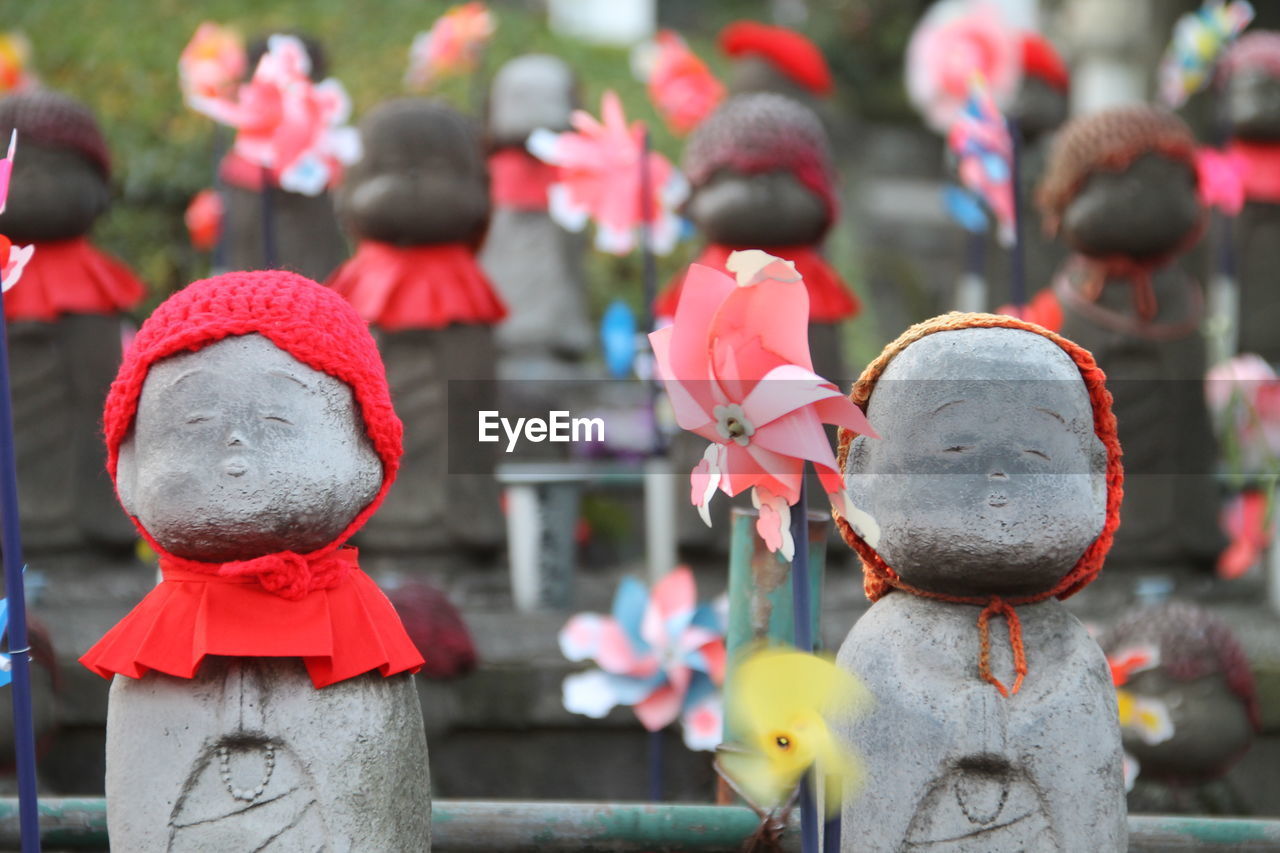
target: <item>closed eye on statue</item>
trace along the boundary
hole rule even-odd
[[[955,445],[944,448],[943,452],[948,453],[961,453],[973,449],[973,445]]]
[[[287,425],[293,425],[292,422],[282,416],[271,414],[263,416],[263,419]]]
[[[211,419],[211,416],[206,414],[190,414],[185,420],[185,424],[197,424],[205,422]]]
[[[1042,451],[1034,449],[1025,449],[1024,452],[1035,456],[1047,461],[1051,461],[1050,456]]]

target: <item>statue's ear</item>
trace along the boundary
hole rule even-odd
[[[870,451],[868,444],[868,438],[864,435],[859,435],[851,442],[844,469],[844,485],[849,498],[856,506],[867,507],[870,503],[870,482],[867,473]]]
[[[134,436],[132,428],[127,437],[121,443],[118,450],[116,477],[115,482],[117,494],[124,510],[130,516],[135,516],[135,502],[137,482],[137,466]]]
[[[1089,445],[1091,514],[1097,534],[1100,534],[1106,522],[1107,500],[1107,450],[1102,440],[1095,435],[1090,435],[1091,441]]]

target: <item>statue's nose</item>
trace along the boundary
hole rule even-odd
[[[1008,480],[1008,475],[1002,470],[997,469],[991,471],[988,476],[990,480],[996,480],[1001,481]]]
[[[232,430],[229,434],[227,440],[228,447],[242,447],[246,445],[246,442],[243,434],[239,428]]]

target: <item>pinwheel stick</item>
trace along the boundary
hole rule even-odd
[[[1006,117],[1011,144],[1010,180],[1013,205],[1013,218],[1014,242],[1011,251],[1011,299],[1014,306],[1020,308],[1026,305],[1027,299],[1025,276],[1025,245],[1023,235],[1023,203],[1020,176],[1023,143],[1021,131],[1016,121]]]
[[[265,269],[275,269],[279,263],[277,259],[275,209],[272,194],[272,179],[270,167],[262,166],[261,196],[262,238],[263,252],[263,265]]]
[[[663,753],[664,729],[648,732],[648,742],[647,747],[649,776],[648,780],[649,796],[650,801],[659,802],[664,799],[664,758]]]
[[[19,522],[13,423],[8,360],[7,324],[0,320],[0,545],[3,549],[3,565],[9,617],[8,630],[8,649],[12,670],[12,696],[16,766],[18,778],[21,853],[37,853],[41,849],[35,769],[36,764],[32,718],[28,639],[23,578],[23,555]],[[3,296],[0,290],[0,313],[3,308]]]

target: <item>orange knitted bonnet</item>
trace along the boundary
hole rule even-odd
[[[1115,418],[1111,409],[1112,396],[1105,386],[1105,375],[1087,350],[1043,327],[1006,315],[951,312],[914,325],[886,347],[863,372],[851,391],[850,399],[865,412],[876,383],[894,357],[919,340],[934,333],[973,328],[1005,328],[1032,332],[1053,342],[1073,359],[1087,388],[1094,417],[1095,433],[1106,449],[1106,518],[1102,531],[1074,565],[1051,589],[1025,596],[1005,598],[997,596],[954,596],[917,589],[905,583],[898,575],[837,511],[832,513],[844,539],[859,555],[863,566],[865,595],[873,602],[895,589],[930,598],[984,606],[978,622],[982,635],[982,657],[979,668],[983,678],[997,687],[1002,694],[1016,693],[1026,672],[1015,605],[1032,603],[1054,597],[1065,599],[1091,582],[1100,571],[1120,520],[1119,513],[1123,490],[1123,471]],[[990,672],[988,661],[987,620],[997,613],[1003,614],[1009,622],[1018,676],[1010,692]],[[849,449],[857,433],[846,428],[840,428],[837,458],[842,474],[846,468]]]

